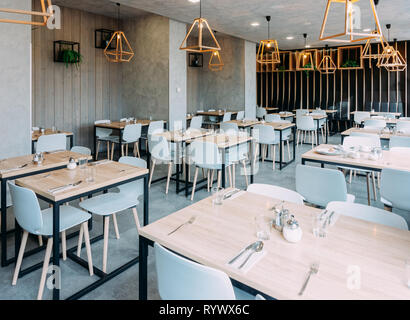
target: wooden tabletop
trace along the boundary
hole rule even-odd
[[[33,155],[29,155],[5,159],[0,161],[0,178],[5,178],[27,174],[59,167],[63,166],[68,164],[70,158],[77,159],[87,157],[82,154],[76,153],[69,151],[61,151],[63,152],[52,153],[50,154],[44,153],[44,159],[41,165],[37,165],[32,162],[33,158]],[[9,171],[8,170],[16,168],[26,164],[28,165],[23,168]],[[88,158],[90,160],[93,158],[89,155]]]
[[[295,117],[297,116],[295,114],[291,112],[286,112],[288,113],[271,113],[274,115],[278,115],[282,118],[286,118]]]
[[[190,129],[185,131],[185,132],[183,136],[181,131],[170,131],[154,134],[156,135],[165,137],[169,142],[182,142],[186,141],[213,134],[212,130],[200,129]]]
[[[59,201],[91,191],[95,190],[137,177],[148,174],[148,169],[137,167],[121,163],[111,161],[98,165],[92,167],[95,168],[95,181],[90,183],[86,182],[86,174],[87,170],[78,167],[74,170],[64,169],[57,170],[46,174],[36,175],[16,180],[16,184],[22,187],[28,188],[32,190],[37,194],[42,196],[52,201]],[[71,189],[53,194],[47,190],[77,182],[82,181],[80,185]]]
[[[296,124],[295,123],[291,123],[273,122],[260,122],[260,124],[272,126],[276,131],[282,131],[296,126]]]
[[[410,121],[410,120],[406,119],[402,119],[394,118],[396,119],[388,118],[384,118],[380,120],[385,120],[386,122],[386,124],[395,125],[397,125],[398,122],[405,121]],[[367,119],[363,119],[362,122],[366,121],[367,120],[378,120],[380,119],[370,118],[365,118]]]
[[[264,109],[266,109],[268,111],[276,111],[280,109],[277,107],[264,107]]]
[[[205,199],[142,228],[139,232],[141,236],[157,242],[175,252],[204,265],[221,270],[230,277],[276,299],[409,299],[409,290],[405,282],[405,260],[409,258],[410,232],[396,229],[340,215],[335,224],[329,228],[329,232],[327,238],[315,238],[312,233],[312,217],[318,214],[320,210],[307,206],[285,203],[285,207],[296,217],[303,231],[303,237],[299,243],[293,244],[286,241],[280,232],[273,229],[270,233],[270,240],[264,242],[265,255],[246,274],[227,265],[229,261],[246,246],[256,241],[254,219],[258,215],[265,215],[273,220],[272,211],[267,210],[280,201],[250,193],[244,192],[238,198],[225,200],[221,206],[213,206],[211,198]],[[311,264],[320,260],[319,272],[311,278],[303,296],[297,295],[307,276]],[[347,286],[349,273],[360,267],[361,289],[352,289]],[[169,237],[169,232],[190,219],[193,215],[197,217],[194,223],[181,229]]]
[[[252,127],[256,125],[261,124],[272,126],[275,130],[280,131],[294,127],[295,125],[294,123],[290,123],[272,122],[268,122],[264,121],[264,122],[256,120],[245,120],[244,122],[241,120],[230,120],[232,121],[228,121],[228,123],[235,123],[237,124],[239,128],[245,128]]]
[[[400,117],[401,115],[401,113],[397,112],[398,113],[392,112],[370,112],[371,115],[382,115],[387,113],[392,114],[393,114],[397,117]],[[350,113],[353,115],[357,112],[369,112],[367,111],[354,111]]]
[[[45,132],[43,133],[40,132],[42,131],[34,131],[32,134],[32,141],[37,141],[40,136],[45,135],[60,134],[64,134],[67,136],[73,136],[73,132],[65,131],[55,130],[57,131],[52,131],[52,129],[45,129]]]
[[[375,134],[379,135],[380,139],[387,140],[391,140],[389,139],[393,136],[399,136],[410,137],[410,134],[400,133],[394,133],[396,134],[384,132],[380,133],[380,130],[371,129],[365,128],[351,128],[347,130],[346,130],[341,133],[342,136],[350,136],[352,132],[359,132],[364,133]]]
[[[112,129],[117,129],[121,130],[124,129],[126,125],[134,124],[134,122],[133,121],[129,122],[126,122],[114,121],[110,123],[96,124],[95,127],[105,128]],[[149,124],[156,120],[137,120],[137,124],[141,124],[143,126],[149,126]]]
[[[301,110],[306,110],[311,113],[312,112],[320,111],[324,111],[328,114],[333,114],[338,112],[338,110],[331,109],[333,110],[328,109],[324,110],[323,109],[319,110],[315,109],[303,109]],[[293,112],[297,112],[295,111],[299,109],[294,109]]]
[[[238,111],[231,111],[227,110],[226,112],[223,110],[217,110],[215,111],[211,111],[197,112],[197,115],[210,116],[224,116],[224,114],[229,112],[233,114],[234,115],[238,113]]]
[[[196,139],[194,140],[199,140],[211,142],[216,143],[219,149],[224,149],[248,142],[253,140],[253,138],[245,134],[234,135],[220,134],[213,134]]]
[[[227,123],[233,123],[237,124],[239,128],[245,128],[250,127],[252,126],[260,123],[260,121],[256,120],[243,120],[245,121],[239,120],[230,120],[232,121],[227,121]],[[221,124],[220,122],[219,125]]]
[[[356,168],[366,168],[378,171],[380,171],[384,168],[388,168],[407,171],[410,171],[410,153],[406,153],[393,151],[384,150],[382,151],[383,155],[380,160],[372,160],[368,159],[369,153],[364,153],[360,152],[360,158],[356,159],[345,157],[342,155],[335,156],[325,155],[318,154],[315,150],[318,148],[328,147],[332,147],[332,145],[323,144],[307,152],[302,155],[302,160],[313,160],[324,163],[324,162],[335,165],[342,166],[352,166]]]

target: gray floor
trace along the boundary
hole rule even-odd
[[[138,235],[131,211],[127,211],[118,215],[118,220],[121,239],[115,239],[114,231],[111,223],[108,259],[108,271],[113,270],[138,254]],[[87,295],[82,299],[138,299],[138,264]],[[165,181],[152,185],[150,193],[150,223],[192,204],[183,194],[175,195],[175,183],[171,182],[170,193],[165,196]],[[19,279],[15,287],[11,286],[11,281],[14,265],[0,269],[0,299],[36,299],[40,276],[40,270],[34,272]],[[259,171],[255,178],[255,183],[263,183],[276,185],[295,190],[295,167],[300,161],[300,155],[310,149],[310,145],[304,145],[297,148],[297,161],[282,171],[272,169],[272,164],[268,162],[260,163]],[[87,270],[69,260],[60,262],[62,269],[62,298],[67,297],[94,281],[97,277],[89,277]],[[354,194],[358,203],[367,204],[366,182],[364,177],[356,177],[351,185],[348,184],[348,192]],[[156,283],[156,275],[152,249],[150,249],[149,264],[149,278],[148,282],[149,292],[148,299],[159,299]],[[92,245],[93,261],[95,265],[101,268],[102,262],[102,241]],[[43,260],[44,251],[23,260],[23,268]],[[95,217],[92,235],[102,234],[102,221],[99,217]],[[238,170],[236,182],[238,188],[246,189],[245,179],[241,177]],[[204,189],[195,194],[195,202],[210,195]],[[156,177],[166,175],[166,166],[156,169]],[[340,144],[340,135],[330,137],[330,143]],[[13,226],[14,217],[11,208],[8,213],[9,225]],[[14,240],[10,238],[8,244],[10,255],[14,250]],[[44,299],[51,299],[51,290],[45,289]],[[35,238],[31,238],[29,246],[34,248],[38,245]],[[76,245],[76,239],[68,240],[68,249]],[[403,216],[410,224],[410,214],[397,212]],[[381,201],[373,201],[372,205],[382,208]],[[82,257],[86,256],[85,250],[82,250]],[[141,210],[139,210],[141,219]]]

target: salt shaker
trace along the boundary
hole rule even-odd
[[[302,237],[303,232],[295,218],[294,215],[291,215],[290,218],[284,226],[283,229],[283,233],[284,237],[288,242],[295,243],[300,241]]]
[[[70,158],[67,167],[69,170],[73,170],[75,169],[77,165],[75,160],[72,158]]]

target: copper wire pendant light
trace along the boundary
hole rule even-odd
[[[296,70],[299,71],[314,71],[315,67],[312,52],[308,50],[303,50],[303,51],[295,53],[296,57]],[[307,34],[305,33],[304,32],[303,36],[305,40],[305,48],[308,48],[307,41]]]
[[[53,15],[51,12],[48,12],[45,4],[45,0],[39,0],[41,5],[41,12],[37,11],[29,11],[16,9],[0,8],[0,12],[15,14],[35,16],[41,16],[43,17],[43,22],[29,21],[10,19],[0,19],[1,24],[2,23],[9,23],[20,24],[40,26],[46,26],[48,21]],[[51,0],[47,0],[47,4],[50,11],[52,6]]]
[[[208,67],[212,71],[221,71],[223,68],[224,64],[221,57],[220,52],[221,51],[214,51],[211,55]]]
[[[194,20],[187,34],[180,47],[180,50],[184,50],[190,52],[195,52],[199,53],[219,51],[221,48],[215,36],[213,31],[208,22],[205,18],[202,18],[202,0],[200,2],[200,17],[195,19]],[[205,44],[205,40],[209,41]],[[210,39],[205,39],[207,37]]]
[[[374,0],[328,0],[322,25],[319,40],[324,41],[344,42],[351,43],[362,41],[370,39],[374,39],[378,38],[382,36],[379,20]],[[355,18],[359,19],[360,18],[355,16],[359,14],[359,13],[357,8],[361,9],[354,4],[361,2],[369,2],[371,9],[372,13],[371,15],[374,19],[376,26],[375,32],[365,32],[355,31]],[[332,6],[332,4],[343,4],[345,8],[344,11],[344,29],[339,34],[329,35],[325,36],[326,26],[328,19],[330,8],[336,6]]]
[[[371,49],[372,40],[374,40],[379,41],[382,47],[383,52],[386,45],[386,42],[383,35],[377,38],[369,39],[368,39],[363,49],[362,54],[362,59],[370,59],[368,60],[375,59],[379,59],[380,55],[378,52],[372,53],[372,47]],[[376,29],[372,31],[372,34],[377,35],[378,33],[377,27],[378,28],[377,23],[375,27],[375,28]],[[375,7],[375,11],[378,4],[379,0],[374,0]]]
[[[126,62],[130,62],[134,55],[134,53],[123,31],[120,31],[120,5],[121,4],[117,3],[118,9],[118,31],[114,32],[104,51],[104,53],[108,61],[116,63]],[[114,49],[110,49],[112,44],[116,44],[115,45]]]
[[[268,23],[268,36],[267,40],[261,40],[260,42],[258,51],[257,56],[257,62],[263,64],[273,64],[280,63],[280,56],[279,51],[278,44],[276,40],[270,39],[270,24],[271,16],[266,16],[266,19]]]
[[[336,69],[336,65],[333,60],[331,56],[331,50],[333,49],[329,49],[328,45],[326,45],[326,48],[322,50],[323,56],[322,60],[319,64],[317,68],[321,74],[334,74],[337,68]]]
[[[397,41],[398,40],[394,39],[395,47],[394,47],[389,44],[390,38],[390,29],[391,25],[387,23],[386,27],[388,30],[388,41],[381,54],[378,61],[377,65],[379,68],[384,67],[387,71],[392,72],[404,71],[407,67],[407,63],[397,48]]]

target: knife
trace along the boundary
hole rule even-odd
[[[48,190],[48,192],[53,193],[57,193],[55,192],[61,191],[67,188],[74,187],[75,187],[81,184],[82,182],[83,181],[78,181],[78,182],[54,188]]]
[[[254,246],[256,242],[255,242],[251,244],[244,249],[230,261],[229,260],[228,264],[232,264],[244,253],[249,250]]]
[[[231,197],[235,194],[241,191],[240,189],[238,189],[231,191],[224,195],[223,199],[225,200],[230,198]]]

